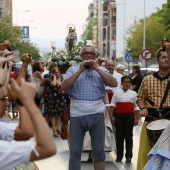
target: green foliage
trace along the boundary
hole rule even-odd
[[[163,24],[165,25],[165,30],[166,30],[170,29],[170,16],[169,18],[170,12],[170,0],[167,0],[167,3],[162,5],[162,8],[159,12],[160,16],[161,14]]]
[[[18,49],[20,52],[21,56],[25,53],[29,53],[35,60],[39,60],[40,58],[39,51],[34,44],[29,41],[31,40],[24,40],[21,38],[22,34],[22,30],[21,28],[17,26],[13,26],[12,23],[11,17],[7,17],[3,19],[1,24],[0,25],[0,42],[7,40],[11,42],[12,44],[12,49]]]
[[[70,66],[78,64],[80,62],[80,58],[79,56],[81,48],[77,47],[76,47],[71,54],[69,53],[68,52],[66,49],[60,49],[54,53],[56,53],[56,55],[52,60],[52,61],[57,62],[58,68],[61,70],[67,70]],[[51,53],[48,54],[51,55]]]
[[[157,12],[153,13],[148,17],[146,17],[146,25],[145,44],[146,42],[145,47],[151,49],[154,54],[156,53],[157,49],[161,47],[161,40],[165,38],[169,38],[170,40],[170,32],[166,29],[168,25],[168,18],[165,23],[166,16],[167,17],[170,19],[169,17],[170,11],[167,13],[168,12],[164,9],[167,9],[168,4],[164,4],[162,9],[157,8]],[[134,57],[138,57],[141,53],[143,48],[143,35],[144,25],[144,21],[143,19],[139,20],[138,21],[135,17],[134,22],[127,30],[126,44],[127,44],[126,48],[126,52],[130,52],[133,53]],[[168,1],[170,5],[170,0],[168,0]]]
[[[85,46],[86,44],[86,40],[92,40],[92,36],[93,26],[97,25],[98,23],[98,22],[97,18],[91,18],[87,24],[85,29],[82,35],[81,36],[81,42],[80,40],[77,46],[81,48]]]

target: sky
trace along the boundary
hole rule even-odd
[[[88,15],[88,5],[92,0],[35,0],[13,0],[13,24],[20,26],[30,26],[30,40],[35,44],[41,49],[46,49],[50,48],[51,41],[55,42],[57,48],[63,48],[65,45],[65,39],[68,33],[67,26],[74,23],[78,37],[80,37],[83,32],[83,26],[86,22],[86,19]],[[117,54],[115,55],[120,56],[123,54],[124,40],[124,31],[133,23],[134,17],[139,19],[144,17],[144,1],[145,3],[145,17],[156,11],[156,7],[160,8],[163,3],[167,2],[167,0],[117,0],[117,47],[116,48]],[[125,19],[124,16],[124,11],[125,13]]]

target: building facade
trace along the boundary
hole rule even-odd
[[[115,60],[116,56],[116,20],[117,16],[116,11],[117,9],[115,0],[93,0],[93,4],[90,4],[89,7],[89,14],[88,18],[91,17],[97,17],[98,21],[98,22],[97,26],[93,26],[93,36],[92,34],[94,44],[97,49],[99,50],[100,56],[105,58],[106,60],[111,59]]]
[[[1,22],[3,18],[7,16],[11,16],[12,18],[12,0],[0,0],[0,22]]]

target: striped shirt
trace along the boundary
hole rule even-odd
[[[169,82],[169,78],[167,75],[167,78],[161,79],[154,76],[153,75],[149,75],[144,78],[140,87],[139,92],[138,90],[137,100],[142,99],[144,102],[146,107],[149,108],[159,108],[161,102],[164,95],[165,90],[167,86],[168,80]],[[170,108],[170,89],[169,91],[166,100],[163,105],[163,108]],[[154,106],[151,105],[148,100],[152,101],[154,104]],[[158,73],[155,73],[156,76],[157,76]]]
[[[104,79],[102,78],[98,72],[92,69],[90,72],[86,69],[85,71],[81,73],[73,85],[69,90],[69,94],[71,98],[78,100],[89,101],[94,101],[102,99],[104,99],[106,94],[105,91],[105,85],[107,85],[104,81]],[[64,77],[64,79],[67,79],[79,70],[79,65],[75,65],[77,66],[73,66],[68,69]],[[103,71],[109,74],[110,74],[108,70],[105,68],[104,67],[100,67]]]

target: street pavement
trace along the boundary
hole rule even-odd
[[[39,169],[40,170],[68,170],[69,154],[69,149],[67,140],[63,140],[59,137],[54,137],[57,149],[57,154],[50,158],[38,161],[35,162]],[[122,159],[122,163],[117,163],[115,162],[116,156],[115,152],[110,152],[106,153],[106,170],[136,170],[136,168],[138,152],[139,141],[141,126],[135,126],[133,132],[134,136],[133,137],[134,144],[133,142],[133,154],[132,163],[125,163],[125,158]],[[87,161],[88,157],[88,153],[84,153],[83,151],[81,161],[81,170],[93,170],[93,163]],[[14,122],[16,123],[19,122],[15,119],[10,122]]]

